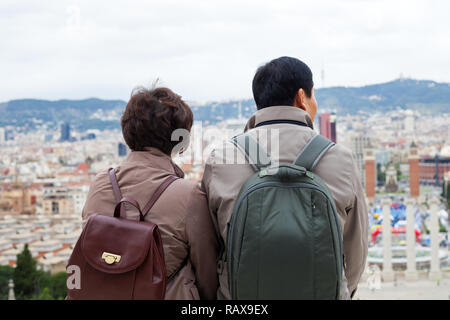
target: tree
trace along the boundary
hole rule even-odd
[[[446,199],[449,206],[450,206],[450,183],[446,183],[445,180],[443,184],[442,197]]]
[[[8,299],[9,287],[9,281],[13,276],[14,268],[13,268],[9,266],[0,266],[0,300],[6,300]]]
[[[41,270],[36,270],[35,279],[36,289],[36,296],[38,296],[40,295],[42,291],[40,290],[43,288],[48,288],[50,289],[51,284],[51,277],[50,272],[48,272]],[[51,294],[51,290],[50,290],[50,294]]]
[[[402,177],[402,173],[400,167],[400,163],[397,163],[393,166],[395,166],[397,177],[397,181],[400,181]]]
[[[446,193],[448,205],[450,206],[450,183],[448,183],[447,186],[447,191]]]
[[[44,288],[42,292],[40,294],[38,298],[40,300],[54,300],[54,299],[50,293],[50,292],[49,288],[45,287],[47,288]]]
[[[29,299],[37,295],[37,276],[38,276],[36,267],[37,263],[32,257],[30,252],[28,248],[28,244],[25,244],[23,251],[17,255],[16,267],[14,271],[13,278],[15,286],[15,293],[16,299],[22,300],[23,299]]]
[[[48,288],[50,295],[55,299],[64,299],[67,295],[67,284],[66,286],[67,274],[64,272],[60,272],[52,275],[48,272],[39,271],[40,275],[39,286],[44,289]]]
[[[60,272],[51,276],[50,281],[50,292],[52,296],[56,299],[64,299],[67,295],[67,274],[64,272]]]
[[[67,296],[66,278],[67,276],[65,272],[56,273],[55,275],[52,275],[48,272],[37,269],[37,262],[32,257],[27,244],[26,244],[22,252],[17,257],[17,261],[16,268],[4,269],[4,267],[0,268],[0,299],[3,299],[4,290],[3,289],[4,286],[8,287],[7,283],[12,276],[15,286],[15,292],[16,298],[21,300],[30,299],[48,300],[59,299],[63,299]],[[6,299],[8,294],[8,289],[6,289]],[[4,281],[7,285],[2,285]]]
[[[438,219],[439,228],[439,232],[442,233],[446,233],[447,231],[446,227],[443,225],[440,219]]]
[[[376,169],[377,175],[377,179],[378,183],[382,185],[385,181],[386,179],[386,175],[385,170],[382,170],[382,165],[381,163],[377,163],[377,171]]]

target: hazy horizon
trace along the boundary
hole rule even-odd
[[[60,98],[58,99],[46,98],[24,97],[12,99],[7,101],[0,101],[0,104],[15,100],[42,100],[54,102],[63,100],[80,101],[92,99],[95,99],[111,101],[116,101],[120,100],[126,102],[128,101],[128,99],[116,98],[112,97],[90,96],[83,97],[74,99],[66,98]],[[225,98],[224,99],[200,101],[194,101],[187,98],[189,97],[182,97],[187,101],[196,105],[199,106],[215,102],[238,101],[244,100],[253,99],[253,95],[249,97]],[[379,85],[388,83],[400,80],[400,77],[392,80],[384,82],[378,83],[369,84],[361,86],[345,86],[345,85],[325,87],[319,88],[315,88],[316,91],[319,91],[323,89],[337,88],[341,87],[346,88],[358,88],[368,86]],[[430,79],[419,79],[404,77],[403,80],[424,81],[430,81],[435,82],[441,84],[448,84],[450,87],[450,82],[440,82]]]

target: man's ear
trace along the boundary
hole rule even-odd
[[[301,87],[297,92],[296,97],[295,95],[294,106],[295,106],[302,109],[306,111],[306,109],[303,102],[305,98],[305,93],[303,89]]]

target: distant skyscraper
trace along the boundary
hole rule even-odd
[[[366,136],[361,134],[353,134],[352,136],[351,134],[350,144],[354,159],[355,159],[359,171],[362,184],[365,186],[365,182],[364,159],[364,150],[368,147],[370,143],[370,139]]]
[[[336,113],[332,112],[334,113],[325,113],[319,114],[319,124],[320,134],[325,137],[336,143],[337,139],[336,132]]]
[[[84,140],[95,140],[96,138],[96,134],[94,133],[89,133],[85,136],[81,137],[82,142]]]
[[[331,140],[336,143],[337,141],[336,123],[336,113],[332,112],[330,115],[330,132],[331,136],[330,140]]]
[[[127,155],[127,149],[126,145],[120,142],[119,141],[118,148],[118,153],[119,157],[123,157]]]
[[[70,127],[69,123],[65,122],[61,125],[61,134],[60,141],[69,141],[71,140],[70,133]]]
[[[0,128],[0,144],[4,144],[6,141],[6,132],[5,128]]]
[[[319,114],[319,126],[320,134],[323,136],[328,138],[331,134],[330,121],[330,114],[328,113],[323,113]]]

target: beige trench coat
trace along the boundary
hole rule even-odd
[[[368,248],[368,211],[358,171],[350,150],[339,143],[330,148],[317,165],[313,171],[324,180],[330,190],[335,202],[339,214],[343,237],[344,261],[344,272],[341,290],[341,299],[348,299],[351,293],[355,291],[365,266]],[[248,121],[245,130],[263,146],[271,156],[272,160],[280,162],[293,162],[302,149],[313,136],[317,134],[313,129],[313,124],[309,115],[302,109],[290,106],[276,106],[262,109],[256,112]],[[242,163],[245,159],[242,153],[230,142],[226,142],[213,150],[206,164],[202,184],[207,194],[210,210],[217,220],[221,236],[226,245],[227,229],[227,224],[230,220],[232,211],[239,192],[244,183],[254,172],[250,164],[229,164],[230,154]],[[229,299],[230,295],[228,288],[226,264],[218,263],[219,283],[218,298]],[[269,120],[295,120],[305,123],[307,127],[291,124],[273,124],[254,128],[260,123]],[[278,152],[268,143],[277,135],[266,132],[274,129],[278,129]]]
[[[216,267],[218,244],[216,233],[209,213],[205,194],[195,182],[179,179],[168,187],[148,214],[145,219],[158,225],[162,236],[167,275],[170,275],[178,269],[188,257],[188,261],[172,280],[167,284],[166,299],[215,299],[218,286]],[[127,159],[115,170],[122,196],[132,197],[143,207],[160,184],[170,175],[184,176],[182,170],[174,164],[169,156],[154,148],[148,148],[148,151],[138,152],[131,152]],[[90,215],[97,213],[113,216],[115,201],[107,169],[97,175],[91,186],[82,214],[84,226]],[[128,218],[138,220],[138,211],[131,206],[126,206]]]

